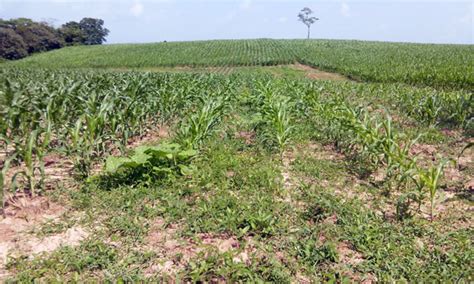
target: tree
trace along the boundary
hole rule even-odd
[[[18,59],[25,57],[28,55],[27,47],[23,40],[21,36],[20,36],[13,30],[9,28],[0,27],[0,57],[11,60]]]
[[[60,37],[55,29],[46,25],[42,23],[33,23],[26,26],[20,26],[16,28],[15,32],[22,37],[28,48],[28,52],[31,53],[51,50],[60,48],[64,45],[61,37]]]
[[[313,13],[313,12],[310,8],[306,7],[302,9],[298,15],[299,21],[303,22],[307,27],[308,28],[307,39],[311,38],[310,37],[310,31],[311,25],[315,23],[315,22],[320,19],[310,15],[314,14]]]
[[[100,19],[88,18],[83,18],[79,23],[81,29],[85,35],[85,39],[83,43],[89,45],[101,44],[106,41],[105,37],[109,34],[109,30],[103,27],[104,21]]]
[[[59,31],[64,40],[66,45],[78,45],[83,44],[86,40],[86,35],[85,33],[81,28],[80,24],[74,21],[70,21],[60,27]]]
[[[0,26],[4,28],[8,28],[12,30],[21,37],[23,41],[26,45],[28,53],[30,53],[42,51],[46,51],[62,47],[64,43],[57,30],[45,23],[34,22],[30,19],[24,18],[17,19],[13,19],[6,21],[1,20]]]
[[[35,52],[47,51],[53,49],[60,48],[65,45],[85,45],[101,44],[106,41],[105,37],[109,34],[109,30],[103,27],[104,21],[100,19],[88,18],[83,18],[79,23],[74,21],[68,22],[57,29],[50,24],[43,22],[36,22],[27,18],[21,18],[6,20],[0,19],[0,57],[8,59],[18,59]]]

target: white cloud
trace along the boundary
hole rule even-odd
[[[282,23],[286,23],[288,20],[288,18],[286,17],[280,17],[278,20],[278,22]]]
[[[341,3],[340,11],[341,15],[345,17],[349,17],[351,14],[350,7],[347,3],[343,2],[344,3]]]
[[[138,17],[142,15],[144,10],[144,5],[139,1],[135,1],[132,6],[131,6],[129,10],[132,15],[136,17]]]
[[[252,0],[242,0],[240,5],[240,9],[242,10],[246,10],[250,9],[252,2]]]

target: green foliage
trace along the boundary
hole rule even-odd
[[[73,21],[65,23],[61,26],[59,30],[61,34],[64,39],[66,45],[78,45],[82,44],[85,40],[86,35],[84,31],[81,28],[80,24],[74,21]]]
[[[419,194],[422,195],[426,189],[428,192],[430,203],[430,215],[432,222],[434,217],[435,204],[440,180],[443,174],[443,170],[446,165],[450,160],[443,160],[436,166],[429,167],[428,169],[417,168],[414,172],[411,177],[414,181],[417,187]]]
[[[441,162],[438,166],[425,168],[418,165],[416,158],[409,153],[411,147],[417,142],[421,135],[412,140],[404,139],[404,135],[393,128],[391,115],[387,115],[383,120],[372,114],[365,108],[359,107],[355,108],[344,102],[339,104],[318,102],[313,102],[313,107],[316,115],[321,117],[325,124],[331,126],[325,126],[329,140],[333,139],[337,146],[348,153],[354,153],[361,156],[363,161],[367,163],[363,167],[372,173],[377,167],[384,166],[385,170],[385,181],[388,181],[388,190],[393,191],[392,180],[396,181],[396,190],[408,189],[408,193],[403,194],[399,200],[402,207],[406,209],[400,209],[399,213],[407,213],[406,204],[409,200],[414,200],[421,206],[427,190],[431,206],[430,214],[432,219],[440,180],[446,161]],[[418,193],[411,192],[408,183],[414,180]],[[326,110],[321,114],[320,109]]]
[[[42,22],[36,22],[30,19],[24,18],[17,18],[19,19],[4,20],[0,20],[0,27],[2,30],[6,29],[12,31],[17,35],[20,36],[25,46],[27,54],[30,54],[35,52],[46,51],[62,47],[64,43],[57,30],[46,23]],[[13,42],[3,42],[4,46],[1,46],[2,54],[10,49],[10,53],[14,51],[18,54],[23,52],[23,47],[20,45],[8,45]],[[12,58],[4,57],[10,59],[16,59],[21,57]]]
[[[280,89],[272,87],[267,81],[266,84],[262,83],[259,84],[256,89],[257,93],[252,102],[254,104],[258,107],[259,115],[257,118],[259,123],[264,125],[263,133],[263,141],[268,143],[270,145],[276,146],[276,147],[282,155],[292,137],[294,128],[291,113],[294,108],[294,103],[290,97],[281,96]]]
[[[354,249],[364,255],[364,260],[354,268],[363,273],[370,273],[376,276],[377,280],[385,282],[408,281],[414,277],[421,281],[433,279],[450,282],[453,278],[465,283],[471,278],[470,273],[466,273],[465,269],[470,270],[470,261],[464,262],[474,252],[471,246],[472,242],[468,237],[473,231],[467,228],[459,228],[451,232],[447,232],[442,229],[434,231],[432,223],[420,222],[389,222],[371,210],[367,210],[362,201],[355,199],[348,201],[344,201],[330,194],[315,191],[310,193],[311,203],[319,205],[327,214],[337,216],[337,223],[333,225],[321,224],[309,228],[302,233],[304,237],[299,243],[310,245],[311,239],[307,240],[308,236],[316,243],[318,234],[332,235],[332,239],[344,240],[353,245]],[[300,253],[297,249],[294,254]]]
[[[16,33],[12,29],[0,27],[0,38],[2,39],[0,42],[0,58],[11,60],[18,59],[25,57],[28,55],[27,47],[22,37]]]
[[[5,196],[7,192],[6,182],[5,180],[8,170],[9,172],[11,162],[16,158],[16,154],[14,154],[9,157],[3,162],[1,171],[0,172],[0,187],[1,193],[0,191],[1,199],[1,205],[2,215],[5,215],[4,209],[5,207]]]
[[[150,182],[157,179],[176,174],[189,175],[193,172],[193,168],[189,164],[190,160],[197,154],[197,151],[189,149],[182,149],[181,145],[177,144],[167,144],[163,143],[158,146],[141,146],[134,149],[134,154],[129,157],[117,157],[111,156],[107,158],[105,166],[106,172],[112,174],[119,172],[125,172],[132,178],[144,179],[145,177]]]
[[[307,26],[308,30],[307,39],[311,38],[310,37],[310,29],[311,25],[315,23],[319,19],[313,16],[310,16],[314,13],[313,12],[310,8],[306,7],[302,9],[298,15],[298,20],[300,21]]]
[[[187,119],[182,122],[178,131],[178,139],[187,146],[193,148],[197,148],[203,141],[206,138],[210,135],[214,127],[221,121],[228,104],[227,99],[219,97],[205,102],[198,112],[187,117]]]
[[[103,19],[87,18],[83,18],[79,23],[80,30],[84,33],[80,36],[84,38],[82,43],[86,45],[94,45],[101,44],[106,41],[106,37],[109,33],[109,30],[103,27],[104,23]]]
[[[268,139],[271,139],[275,141],[280,153],[283,153],[292,135],[293,130],[295,126],[292,126],[291,118],[289,112],[290,107],[291,109],[291,103],[289,98],[284,98],[280,97],[271,100],[268,105],[264,106],[263,114],[262,114],[269,128],[267,135]]]
[[[104,21],[100,19],[88,18],[83,18],[79,23],[75,22],[68,22],[57,29],[44,22],[36,22],[30,19],[24,18],[5,20],[0,19],[0,37],[2,40],[0,43],[0,58],[11,59],[19,59],[31,54],[60,48],[66,45],[74,45],[78,44],[85,45],[90,45],[101,44],[106,41],[109,30],[103,27]]]
[[[252,259],[252,265],[248,265],[241,261],[235,261],[238,256],[234,253],[220,253],[214,250],[203,252],[198,257],[187,266],[184,279],[190,282],[211,282],[220,279],[233,282],[258,282],[291,283],[291,278],[287,270],[276,261],[272,259],[264,258],[260,259],[256,257]]]
[[[354,79],[372,82],[401,82],[415,85],[471,90],[474,85],[474,66],[465,63],[473,61],[473,45],[445,45],[398,43],[389,43],[358,41],[342,41],[322,40],[302,41],[297,42],[297,57],[300,62],[326,70],[338,72]],[[287,41],[288,47],[292,45],[291,41]]]
[[[52,277],[47,273],[53,271],[56,275],[73,273],[77,276],[80,272],[90,271],[92,272],[106,268],[116,261],[118,254],[116,249],[111,246],[100,241],[86,242],[78,248],[64,247],[54,253],[46,259],[37,259],[31,263],[27,262],[26,259],[13,259],[8,266],[15,266],[19,268],[20,272],[15,278],[16,281],[23,282],[31,282],[35,279],[39,279],[46,275]],[[56,278],[50,278],[51,281]],[[65,262],[60,260],[67,260]]]
[[[307,262],[312,265],[315,266],[325,262],[335,262],[339,259],[334,244],[330,243],[327,243],[319,247],[315,246],[314,243],[307,243],[306,246],[299,248],[300,257],[301,257],[303,261]]]

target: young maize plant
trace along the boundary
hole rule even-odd
[[[409,153],[411,146],[415,144],[419,137],[409,142],[405,142],[403,147],[400,145],[402,141],[400,133],[395,132],[392,126],[392,117],[388,114],[381,124],[381,128],[383,131],[379,132],[379,137],[378,150],[383,157],[382,161],[386,166],[386,174],[388,182],[388,189],[392,189],[392,180],[397,179],[397,189],[400,189],[405,180],[404,178],[405,174],[411,170],[416,164],[416,160],[410,158]]]
[[[337,106],[319,103],[315,104],[321,115],[329,123],[337,127],[330,130],[337,132],[331,137],[339,137],[343,141],[350,137],[347,147],[350,151],[358,150],[360,154],[367,153],[365,157],[370,156],[375,166],[382,164],[386,165],[386,175],[389,182],[388,188],[392,188],[391,181],[394,178],[397,182],[397,189],[400,190],[403,186],[406,191],[409,180],[413,181],[417,189],[417,194],[409,193],[403,195],[417,201],[420,209],[426,191],[428,193],[430,202],[430,215],[432,220],[434,216],[435,204],[436,197],[439,187],[439,180],[443,174],[443,170],[449,160],[443,160],[440,164],[426,169],[418,167],[416,161],[416,157],[410,157],[409,152],[410,148],[417,142],[421,135],[410,141],[402,141],[402,135],[396,132],[392,124],[391,116],[387,115],[385,119],[379,122],[377,117],[370,117],[369,112],[365,109],[355,109],[344,103]],[[467,145],[466,148],[473,146]]]
[[[12,178],[12,187],[17,189],[17,180],[19,176],[23,176],[27,180],[28,188],[32,196],[36,196],[37,185],[39,184],[40,188],[44,188],[44,180],[45,178],[43,158],[50,141],[51,131],[49,123],[46,129],[41,129],[39,128],[32,131],[27,137],[21,147],[20,154],[25,166],[25,170],[17,171]],[[38,181],[37,178],[37,171],[39,171],[40,176]]]
[[[48,114],[47,114],[45,118],[45,122],[46,124],[45,128],[42,129],[42,132],[36,145],[36,156],[40,173],[40,188],[44,190],[46,176],[45,175],[45,167],[44,158],[50,145],[52,133],[52,124]]]
[[[275,144],[279,151],[281,158],[292,136],[294,128],[290,112],[294,107],[294,103],[291,98],[280,95],[267,81],[266,84],[259,82],[257,86],[258,93],[254,98],[254,104],[256,105],[266,127],[265,136],[264,141],[269,141],[273,144]]]
[[[436,198],[439,187],[439,182],[443,174],[443,170],[446,165],[451,161],[444,158],[437,166],[433,166],[427,169],[423,169],[417,167],[412,178],[415,184],[420,195],[424,195],[425,189],[428,193],[430,202],[430,218],[432,222],[434,219],[434,213],[436,202]],[[420,202],[423,198],[419,198]]]
[[[418,90],[415,92],[408,92],[397,90],[398,95],[395,95],[395,98],[397,106],[411,117],[421,122],[431,126],[435,126],[440,123],[446,124],[463,128],[465,129],[473,112],[474,105],[473,94],[460,91],[444,92]]]
[[[358,109],[355,111],[350,112],[353,119],[349,122],[351,123],[345,126],[352,132],[355,137],[353,143],[361,146],[360,152],[370,163],[372,167],[375,167],[383,161],[381,148],[386,147],[390,148],[392,145],[390,145],[392,133],[389,131],[382,132],[384,124],[383,123],[379,123],[376,117],[371,117],[369,113],[366,109]],[[385,154],[383,157],[388,158]]]
[[[437,120],[439,117],[440,112],[442,109],[441,104],[439,98],[435,95],[431,95],[433,96],[428,96],[423,98],[420,101],[418,105],[417,111],[418,115],[421,119],[421,121],[426,122],[429,126],[433,127],[437,124]]]
[[[290,99],[285,97],[276,97],[271,100],[270,105],[267,106],[264,114],[263,115],[270,129],[268,135],[276,142],[281,158],[291,138],[294,127],[292,124],[289,109],[291,105]]]
[[[228,106],[228,97],[220,97],[215,99],[206,101],[198,111],[198,112],[187,117],[181,124],[177,132],[178,139],[181,143],[189,148],[197,149],[203,141],[206,138],[211,134],[214,128],[222,119]]]
[[[460,126],[465,130],[469,130],[469,127],[474,127],[474,125],[468,125],[474,122],[474,93],[468,93],[466,94],[460,94],[457,96],[451,96],[445,95],[444,100],[442,104],[444,106],[443,113],[445,117],[445,120],[453,123]]]

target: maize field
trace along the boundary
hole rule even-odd
[[[474,87],[473,46],[433,45],[347,41],[257,40],[211,41],[66,48],[0,64],[0,184],[2,200],[0,230],[0,280],[18,282],[76,282],[149,281],[172,282],[270,282],[287,283],[334,282],[452,282],[469,283],[473,281],[473,184]],[[267,69],[296,63],[341,75],[345,80],[318,80],[307,76],[305,69]],[[203,67],[240,68],[238,72],[211,72]]]

